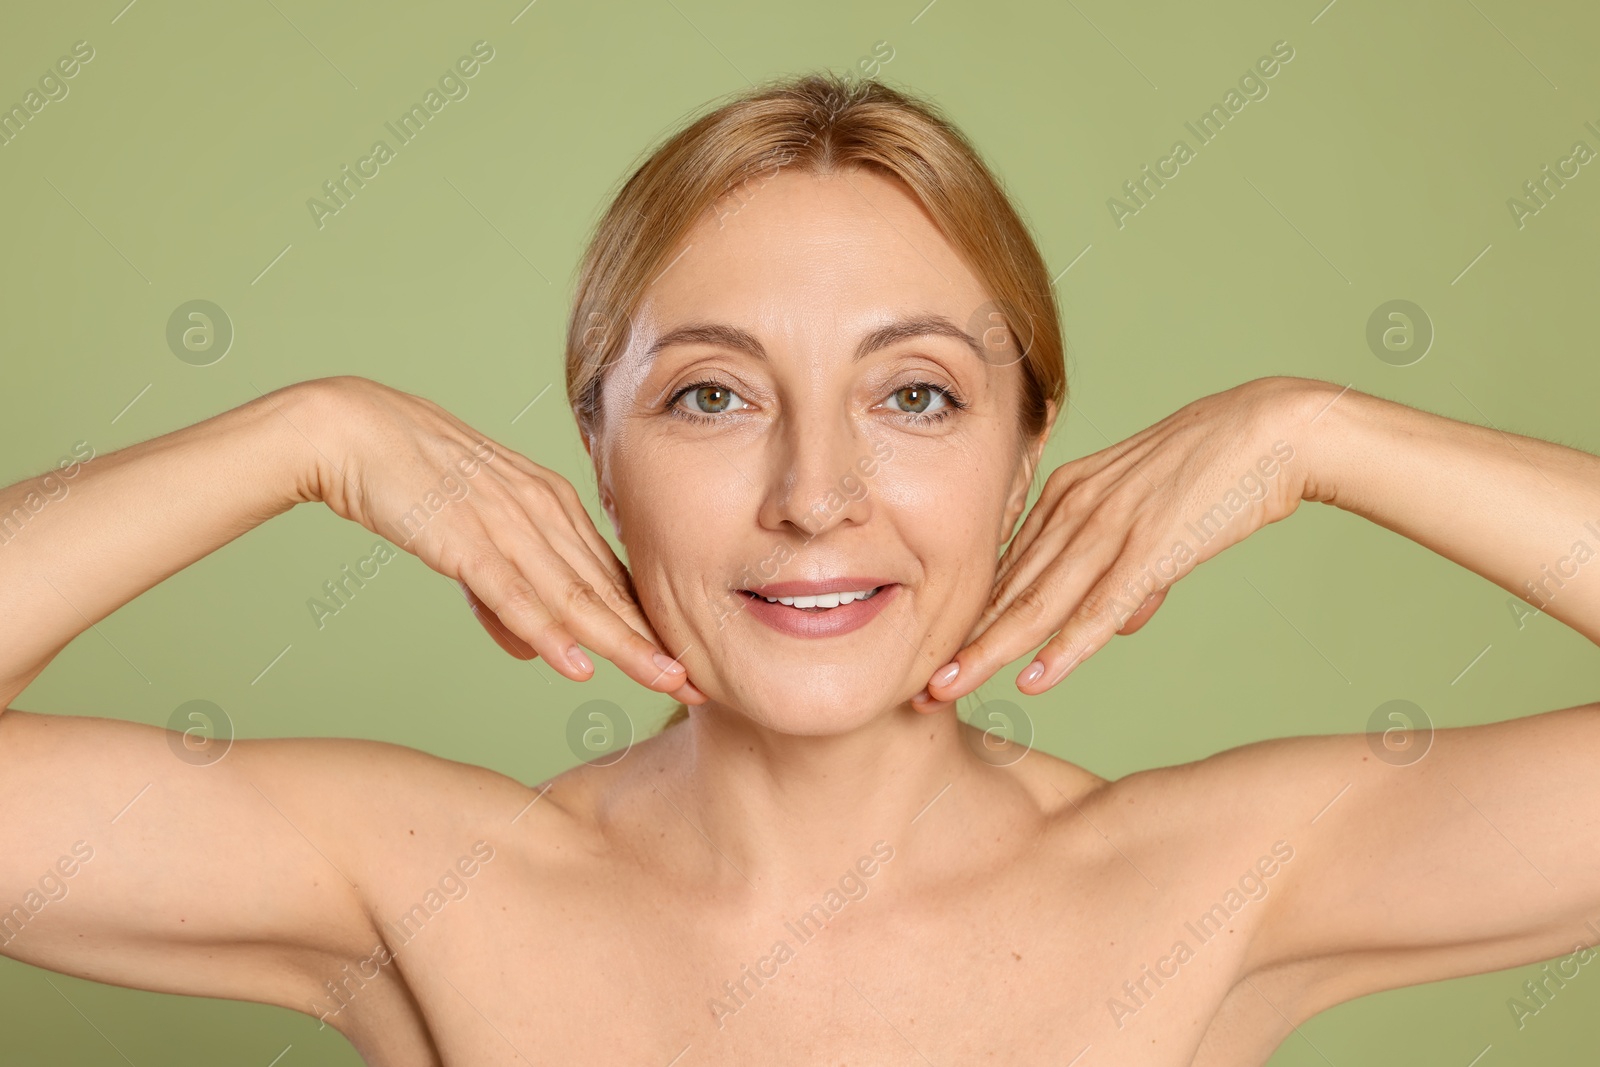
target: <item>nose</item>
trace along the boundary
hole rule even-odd
[[[871,457],[870,445],[847,419],[806,417],[785,420],[778,430],[768,458],[768,484],[761,508],[760,523],[771,530],[797,530],[809,540],[838,525],[865,523],[871,511],[868,481],[862,474],[863,463]],[[867,462],[866,470],[876,469]]]

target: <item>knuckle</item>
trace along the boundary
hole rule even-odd
[[[1069,514],[1082,512],[1091,509],[1099,495],[1099,491],[1093,483],[1084,479],[1076,479],[1062,488],[1058,500],[1057,506],[1059,510]]]
[[[574,613],[589,614],[606,609],[605,599],[593,585],[580,577],[574,577],[562,588],[562,603],[567,610]]]
[[[543,489],[554,501],[570,505],[580,503],[579,495],[573,485],[565,478],[554,472],[542,472],[537,480]]]
[[[1047,661],[1055,660],[1059,661],[1058,668],[1062,666],[1071,667],[1082,661],[1091,651],[1090,641],[1079,635],[1068,636],[1062,635],[1050,641],[1041,652],[1041,657]]]
[[[1140,482],[1124,481],[1106,492],[1104,499],[1103,508],[1118,516],[1125,516],[1133,514],[1146,493]]]
[[[1049,473],[1045,479],[1044,486],[1047,490],[1058,492],[1070,491],[1073,486],[1082,484],[1077,471],[1072,464],[1068,463],[1057,467]]]
[[[496,574],[505,570],[507,564],[503,556],[485,539],[480,539],[469,545],[453,546],[442,550],[442,554],[455,556],[458,561],[456,568],[463,579],[473,586],[475,590],[493,595],[493,591],[487,588]]]
[[[563,502],[563,497],[559,487],[554,480],[548,477],[536,477],[528,480],[524,492],[534,503],[547,508],[559,507]]]
[[[543,604],[537,593],[529,583],[519,575],[510,580],[502,591],[498,606],[492,606],[492,610],[501,615],[510,614],[521,619],[538,618],[546,615]]]
[[[1012,606],[1012,610],[1021,621],[1030,626],[1035,626],[1044,622],[1049,614],[1049,599],[1044,590],[1036,585],[1029,585],[1017,596]]]
[[[1120,547],[1122,536],[1126,531],[1126,522],[1124,517],[1116,512],[1114,508],[1105,506],[1097,506],[1084,518],[1081,528],[1080,535],[1095,545],[1108,545],[1113,543]]]
[[[1072,620],[1081,631],[1086,629],[1083,640],[1087,644],[1088,636],[1109,628],[1114,629],[1122,624],[1137,609],[1137,604],[1130,607],[1111,590],[1107,584],[1103,583],[1089,592],[1075,613]]]

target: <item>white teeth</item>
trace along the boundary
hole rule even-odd
[[[809,596],[787,597],[763,597],[770,603],[779,603],[797,608],[820,608],[827,609],[850,603],[854,601],[867,599],[875,595],[882,587],[876,587],[868,590],[839,592]]]

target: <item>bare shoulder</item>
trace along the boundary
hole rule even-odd
[[[669,739],[658,736],[641,740],[620,753],[578,764],[543,780],[528,784],[486,768],[429,756],[427,766],[416,768],[432,781],[425,793],[448,794],[453,799],[447,810],[429,812],[431,842],[469,845],[478,839],[511,852],[525,877],[556,874],[607,854],[623,824],[631,824],[628,810],[660,771]],[[414,843],[409,830],[390,831],[401,846]]]
[[[1327,837],[1326,816],[1377,763],[1362,733],[1268,739],[1237,746],[1192,761],[1140,770],[1110,780],[1073,767],[1058,768],[1048,759],[1041,762],[1059,782],[1059,802],[1052,816],[1059,826],[1083,828],[1116,852],[1162,893],[1192,893],[1206,907],[1218,899],[1240,904],[1242,926],[1254,934],[1267,929],[1297,880],[1295,860]],[[1253,942],[1240,962],[1244,974],[1261,964],[1273,946]],[[1076,795],[1064,783],[1077,783]]]
[[[1139,770],[1105,783],[1101,801],[1136,809],[1140,822],[1157,823],[1207,836],[1211,842],[1257,828],[1309,825],[1351,780],[1370,767],[1372,753],[1365,734],[1334,734],[1272,738],[1242,744],[1187,762]]]

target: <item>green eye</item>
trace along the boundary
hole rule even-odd
[[[690,413],[709,415],[719,414],[731,410],[736,410],[735,401],[742,407],[743,401],[732,390],[715,383],[699,383],[688,387],[679,396],[688,398]]]
[[[912,382],[894,391],[890,397],[894,409],[909,415],[935,419],[949,413],[950,408],[961,406],[947,389],[926,382]]]
[[[901,405],[901,409],[913,413],[925,413],[934,400],[934,391],[918,384],[898,389],[894,395]]]

